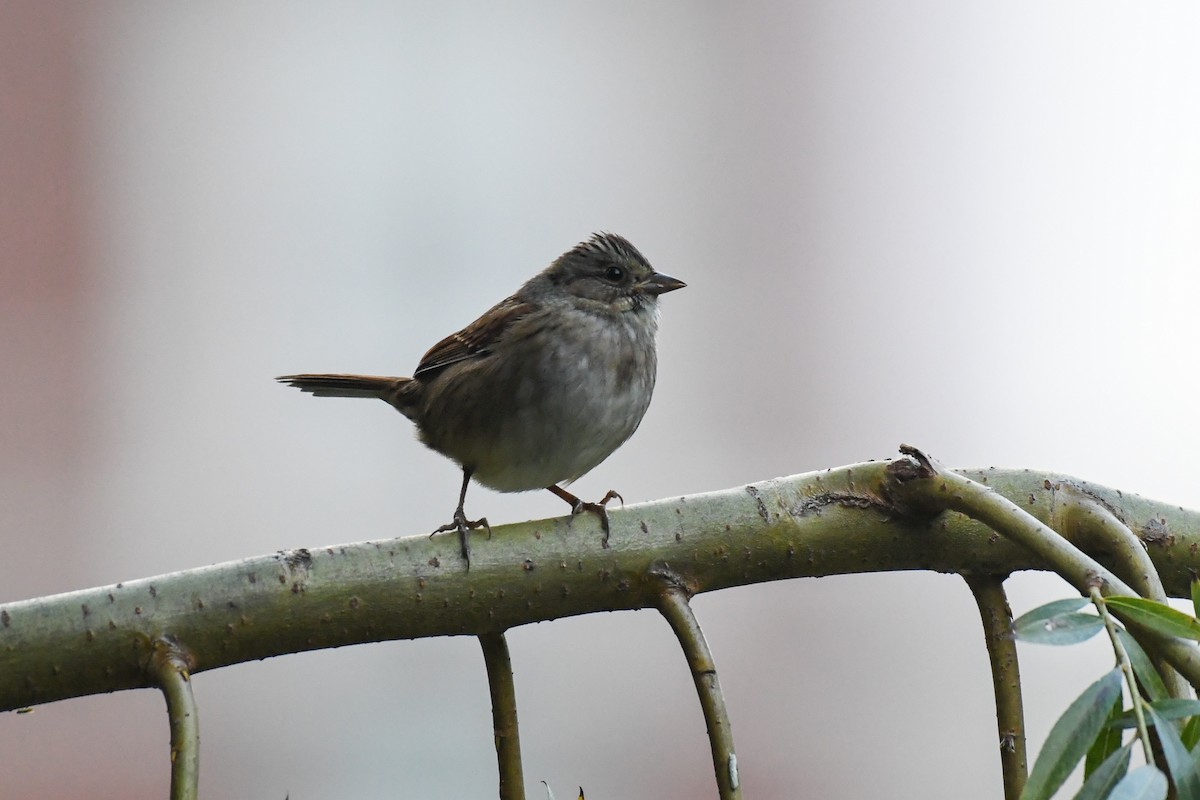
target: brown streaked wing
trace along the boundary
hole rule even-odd
[[[501,338],[511,325],[532,311],[533,307],[528,303],[515,297],[510,297],[495,306],[476,320],[461,330],[448,336],[436,344],[424,355],[412,377],[416,378],[454,363],[489,354],[493,344]]]

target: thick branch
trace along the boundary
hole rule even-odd
[[[414,537],[290,551],[110,586],[0,605],[0,709],[11,709],[80,695],[156,685],[147,667],[154,640],[169,634],[193,655],[192,672],[293,652],[367,642],[428,636],[493,634],[517,625],[597,611],[656,607],[660,586],[653,570],[664,562],[696,592],[794,577],[920,569],[991,574],[1046,567],[1046,563],[965,516],[950,511],[924,522],[897,510],[888,494],[887,462],[873,462],[704,494],[643,504],[612,511],[610,548],[601,549],[599,524],[590,515],[497,526],[491,540],[477,541],[468,576],[454,536]],[[1097,499],[1147,545],[1169,594],[1187,596],[1190,569],[1200,569],[1200,515],[1056,475],[988,470],[963,473],[1013,500],[1039,520],[1051,519],[1054,486],[1069,484]]]

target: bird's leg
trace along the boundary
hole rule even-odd
[[[600,520],[603,533],[602,542],[602,547],[607,548],[608,544],[610,529],[606,506],[609,501],[616,498],[623,506],[623,497],[613,490],[609,490],[601,500],[595,503],[585,502],[576,496],[557,485],[550,485],[546,489],[571,505],[573,516],[588,511],[596,514]]]
[[[491,528],[485,517],[474,521],[467,519],[464,509],[465,497],[471,476],[472,470],[463,467],[463,480],[458,504],[451,523],[443,525],[430,534],[431,537],[442,532],[457,531],[460,537],[461,551],[469,570],[470,560],[469,531],[472,529],[485,528],[489,539],[491,535]]]

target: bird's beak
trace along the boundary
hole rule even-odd
[[[641,284],[642,291],[649,295],[656,296],[685,287],[685,283],[672,277],[657,272],[649,276],[651,277]]]

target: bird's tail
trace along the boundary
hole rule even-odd
[[[411,378],[342,374],[296,374],[277,377],[277,381],[320,397],[359,397],[384,399],[390,401],[400,387],[410,382]]]

